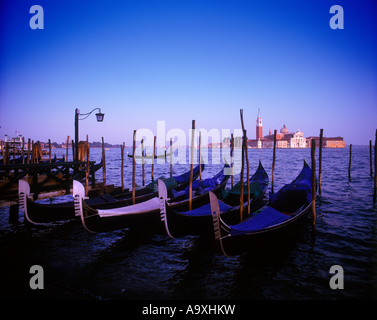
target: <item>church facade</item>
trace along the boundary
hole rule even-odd
[[[319,146],[319,137],[309,137],[305,138],[303,132],[299,130],[291,133],[284,123],[284,125],[276,135],[276,148],[310,148],[312,139],[316,139],[316,146]],[[248,148],[273,148],[274,142],[274,134],[272,134],[270,130],[269,135],[263,136],[263,126],[262,119],[260,113],[260,109],[258,109],[258,113],[256,123],[256,139],[248,139],[248,143],[247,141]],[[346,144],[343,137],[323,137],[322,142],[322,147],[327,148],[345,148]]]

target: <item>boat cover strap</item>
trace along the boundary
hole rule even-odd
[[[231,235],[240,235],[250,233],[264,229],[278,224],[284,221],[290,217],[270,207],[267,208],[253,216],[236,225],[232,225],[230,230]]]
[[[109,209],[98,210],[98,213],[100,217],[110,217],[114,216],[132,214],[143,213],[156,210],[160,208],[160,202],[158,197],[155,197],[151,199],[144,202],[119,208]]]

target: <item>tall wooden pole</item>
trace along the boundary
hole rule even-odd
[[[31,163],[30,162],[30,158],[31,144],[31,140],[32,139],[28,138],[28,143],[27,158],[27,164]]]
[[[152,155],[152,162],[151,175],[152,183],[154,180],[154,169],[155,157],[156,141],[156,136],[154,136],[153,150]]]
[[[318,180],[319,188],[319,194],[321,194],[321,188],[322,184],[321,180],[322,174],[322,149],[323,133],[323,129],[320,129],[319,147],[319,176]]]
[[[48,139],[49,149],[49,163],[51,163],[51,141],[52,140]]]
[[[377,129],[376,131],[375,139],[374,154],[374,188],[373,203],[376,203],[377,193]]]
[[[171,178],[173,173],[172,158],[172,138],[170,138],[170,176]]]
[[[102,136],[102,159],[103,165],[102,169],[103,173],[103,183],[105,187],[106,185],[106,165],[105,150],[105,146],[104,139]]]
[[[373,161],[372,140],[370,140],[369,143],[370,159],[370,176],[373,177]]]
[[[34,152],[33,152],[35,148],[34,145],[34,140],[31,140],[31,163],[36,163],[35,159]]]
[[[251,211],[250,204],[250,189],[249,174],[250,176],[249,169],[250,171],[249,166],[248,154],[247,141],[247,130],[244,130],[244,137],[245,135],[244,144],[245,154],[247,174],[246,182],[247,184],[247,199],[248,203],[247,207],[248,211],[248,215],[250,215],[250,209]]]
[[[315,158],[316,144],[315,139],[312,139],[311,142],[311,175],[312,195],[312,212],[313,226],[315,226],[316,222],[316,196],[316,165]]]
[[[86,173],[85,186],[85,192],[86,196],[88,195],[89,181],[89,174],[90,156],[90,150],[88,138],[88,135],[86,135],[86,139],[87,155]]]
[[[244,142],[245,136],[244,133],[242,137],[241,152],[241,164],[240,183],[240,221],[243,221],[243,198],[244,186],[243,182],[244,170]]]
[[[144,143],[142,138],[141,143],[141,149],[142,165],[142,186],[146,185],[145,184],[145,156]]]
[[[241,109],[240,111],[241,123],[244,137],[243,144],[244,142],[245,154],[246,161],[247,175],[246,181],[247,185],[248,203],[248,215],[250,215],[250,193],[249,172],[249,162],[248,158],[247,141],[247,130],[245,130],[245,128],[243,118],[243,109]]]
[[[352,144],[350,144],[350,149],[349,160],[349,164],[348,173],[349,181],[351,181],[351,170],[352,154]]]
[[[199,175],[200,181],[202,180],[202,176],[201,161],[201,131],[199,131]]]
[[[5,156],[5,152],[4,145],[3,141],[0,141],[0,143],[2,154],[2,160],[4,166],[6,163]]]
[[[16,150],[16,146],[15,139],[13,139],[13,164],[15,164],[15,160]]]
[[[71,137],[67,136],[66,145],[66,160],[68,163],[69,148],[69,138]]]
[[[195,120],[192,120],[192,128],[191,147],[191,151],[190,168],[190,172],[189,191],[189,211],[193,210],[192,209],[192,191],[193,173],[193,166],[194,150],[194,146],[195,128]]]
[[[136,140],[136,130],[134,130],[133,137],[133,153],[132,176],[132,203],[135,204],[135,158]]]
[[[230,145],[230,158],[231,174],[232,172],[231,177],[231,188],[233,188],[233,175],[234,177],[233,172],[233,162],[234,146],[234,137],[232,132],[231,136]]]
[[[276,143],[277,137],[276,139],[277,134],[277,130],[275,128],[274,132],[274,136],[273,153],[272,170],[272,179],[271,192],[274,193],[274,177],[275,169],[276,153]]]
[[[124,190],[124,156],[125,142],[123,142],[123,144],[121,146],[121,183],[122,193]]]
[[[22,145],[21,152],[22,160],[22,164],[25,164],[24,151],[24,146],[25,140],[24,142],[24,137],[22,137]]]
[[[75,145],[74,140],[71,140],[72,154],[72,161],[75,161],[76,157],[75,159]]]

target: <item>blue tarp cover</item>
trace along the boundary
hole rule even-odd
[[[211,210],[210,203],[207,204],[201,207],[190,211],[184,212],[179,212],[182,214],[188,216],[204,216],[211,215]],[[221,212],[225,212],[228,210],[233,208],[234,207],[230,206],[219,200],[219,207]]]
[[[284,221],[290,217],[270,207],[268,207],[254,216],[247,219],[239,224],[231,226],[231,235],[240,235],[262,230],[266,228],[280,223]]]

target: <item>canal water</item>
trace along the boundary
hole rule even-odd
[[[323,149],[322,195],[318,196],[316,205],[317,219],[315,228],[309,223],[304,226],[295,242],[283,247],[275,255],[257,256],[246,252],[232,257],[226,257],[211,244],[212,230],[207,237],[189,236],[173,239],[165,235],[155,234],[144,234],[143,230],[131,231],[126,229],[105,233],[93,234],[86,231],[79,221],[68,221],[38,226],[26,224],[21,211],[17,222],[8,220],[9,207],[0,208],[1,298],[20,299],[39,299],[164,300],[303,300],[377,299],[377,208],[373,204],[373,180],[370,175],[368,146],[353,146],[351,181],[348,177],[348,163],[349,149]],[[304,158],[310,166],[310,150],[277,149],[276,153],[275,190],[292,181],[302,168]],[[121,149],[107,149],[106,153],[107,183],[120,185]],[[260,159],[271,179],[272,149],[249,149],[250,175],[255,171]],[[219,148],[208,151],[208,162],[203,173],[203,178],[209,178],[219,171],[223,165]],[[29,281],[34,276],[29,270],[34,264],[43,267],[43,289],[31,290]],[[335,274],[329,271],[334,265],[342,267],[344,289],[334,289],[330,288],[330,280]],[[172,166],[174,175],[189,171],[188,155],[184,148],[182,162]],[[125,157],[124,183],[126,187],[131,187],[132,167],[131,159]],[[169,176],[169,164],[164,162],[154,165],[154,177]],[[91,160],[100,161],[102,150],[91,149]],[[145,169],[146,184],[151,181],[151,164],[146,162]],[[142,185],[141,165],[137,164],[136,184]],[[65,196],[61,198],[43,200],[47,202],[64,201],[72,196]],[[57,156],[63,155],[65,151],[56,149]],[[101,170],[96,173],[97,180],[102,178]],[[236,175],[235,182],[240,178]]]

